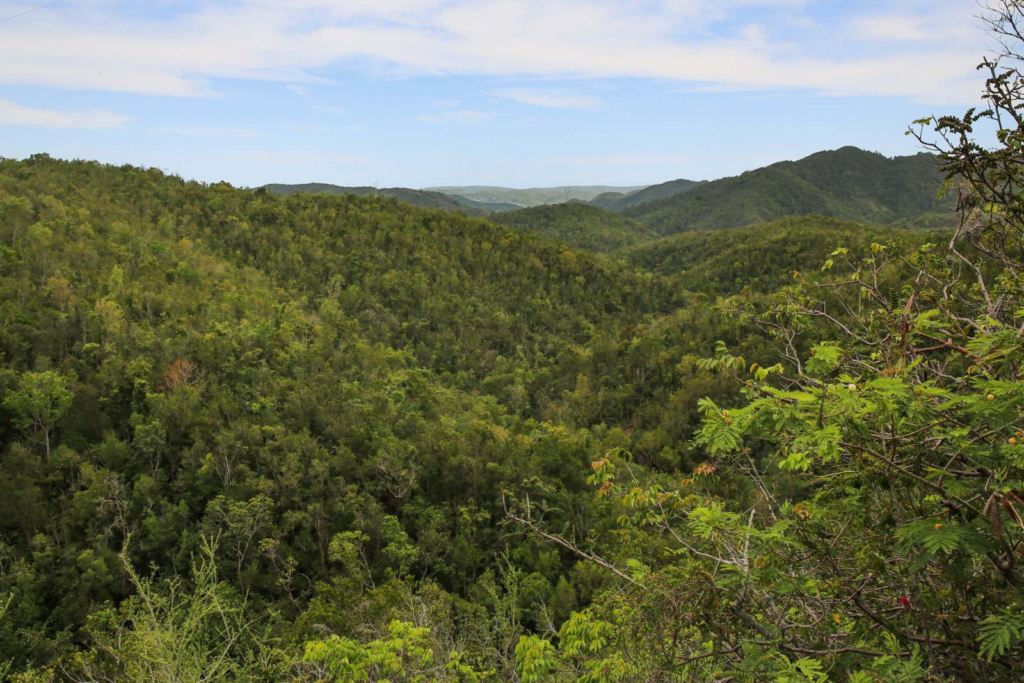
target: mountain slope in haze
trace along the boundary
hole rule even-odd
[[[771,292],[789,284],[804,271],[816,272],[839,245],[857,253],[875,242],[883,243],[898,237],[911,244],[924,241],[923,233],[890,227],[872,226],[826,216],[790,216],[765,223],[726,230],[689,231],[618,251],[616,255],[650,271],[673,277],[688,290],[729,296],[747,288],[761,293]]]
[[[591,203],[616,212],[623,212],[629,209],[661,199],[669,198],[688,191],[702,184],[705,181],[695,181],[684,179],[678,179],[649,187],[614,198],[607,195],[600,195]],[[600,199],[600,204],[596,201]]]
[[[532,231],[544,237],[560,240],[574,246],[601,252],[607,252],[658,238],[658,234],[633,220],[590,204],[574,202],[532,207],[493,215],[489,218],[492,222],[508,226],[521,231]]]
[[[648,186],[619,187],[609,186],[569,186],[545,188],[528,188],[522,189],[493,186],[442,186],[425,188],[424,191],[435,192],[463,197],[471,200],[493,204],[513,204],[519,207],[526,207],[567,202],[573,200],[589,201],[601,194],[611,192],[619,192],[625,194],[643,189]]]
[[[594,206],[609,210],[620,200],[626,197],[627,193],[613,191],[611,192],[604,192],[593,198],[589,203]]]
[[[462,212],[472,216],[481,216],[494,211],[510,210],[518,207],[510,204],[490,204],[469,199],[460,196],[400,187],[379,189],[365,186],[352,187],[321,183],[310,183],[306,184],[269,184],[262,187],[273,194],[286,195],[305,192],[343,195],[372,196],[377,195],[390,197],[414,206]]]
[[[785,161],[739,175],[702,184],[682,194],[634,207],[624,212],[665,236],[688,230],[731,228],[763,222],[789,215],[819,214],[874,224],[911,223],[918,217],[943,211],[951,205],[935,198],[941,183],[941,176],[933,158],[927,154],[890,158],[853,147],[817,153],[797,161]]]

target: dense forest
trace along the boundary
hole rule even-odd
[[[541,624],[556,603],[558,619],[610,579],[541,542],[503,528],[502,492],[533,480],[548,501],[569,510],[587,508],[586,466],[612,447],[626,447],[667,469],[692,466],[688,435],[698,421],[696,398],[679,387],[702,385],[702,394],[727,395],[731,383],[696,366],[710,338],[742,339],[742,324],[722,323],[670,281],[612,260],[454,213],[422,210],[385,198],[301,194],[286,196],[184,182],[160,171],[36,157],[0,164],[3,211],[3,466],[0,477],[6,606],[0,641],[13,671],[58,660],[108,634],[96,633],[98,615],[138,593],[127,566],[156,581],[183,575],[214,539],[218,581],[253,612],[278,614],[272,635],[297,651],[327,623],[335,633],[358,636],[374,619],[428,598],[483,630],[501,605],[516,612],[502,628]],[[522,578],[522,596],[508,594],[502,567]],[[331,559],[349,541],[359,549],[353,560]]]
[[[866,184],[818,168],[828,155],[769,168],[764,176],[696,185],[633,218],[576,202],[512,212],[495,221],[371,194],[272,191],[193,182],[153,169],[35,157],[0,161],[0,678],[15,681],[377,681],[910,683],[1019,681],[1024,661],[1024,581],[1016,564],[1024,537],[1024,182],[1020,74],[1011,54],[986,63],[988,109],[916,123],[911,130],[928,154],[896,160],[840,149],[865,176],[897,166]],[[1017,5],[1007,4],[992,24],[1024,45]],[[977,144],[974,129],[998,127],[998,147]]]
[[[884,227],[875,227],[828,217],[811,215],[787,217],[769,222],[730,230],[702,230],[686,232],[619,250],[619,255],[651,272],[675,276],[673,280],[689,291],[729,295],[748,289],[764,293],[775,291],[799,278],[802,271],[824,264],[838,243],[860,254],[872,244],[899,240],[905,245],[923,244],[927,233]]]
[[[570,202],[526,208],[496,214],[490,217],[493,222],[523,231],[532,232],[548,238],[563,241],[572,246],[599,252],[609,252],[657,239],[660,235],[635,221],[613,212],[584,203]]]

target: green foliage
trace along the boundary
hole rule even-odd
[[[450,652],[445,660],[437,662],[429,629],[415,626],[410,623],[396,620],[391,622],[382,638],[365,643],[333,636],[327,640],[307,643],[303,661],[313,666],[314,675],[318,681],[345,683],[379,682],[386,681],[397,683],[425,683],[429,681],[444,681],[470,683],[482,680],[482,673],[463,663],[461,652]]]
[[[991,614],[981,621],[978,635],[979,649],[979,654],[990,662],[996,657],[1000,657],[1019,645],[1024,638],[1024,612],[1015,605],[998,614]]]

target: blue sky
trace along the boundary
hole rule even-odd
[[[973,68],[988,49],[973,0],[600,0],[583,2],[551,0],[211,0],[204,2],[63,0],[57,4],[0,24],[0,156],[20,157],[35,153],[159,167],[192,178],[251,186],[271,182],[327,182],[349,185],[412,186],[490,184],[522,187],[576,184],[640,185],[677,178],[710,179],[848,144],[893,155],[918,151],[903,132],[909,121],[927,114],[956,113],[977,102],[982,82]],[[0,20],[46,3],[0,1]]]

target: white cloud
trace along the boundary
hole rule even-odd
[[[367,68],[392,75],[445,74],[554,78],[642,78],[718,84],[738,88],[805,88],[841,95],[896,95],[934,103],[975,101],[979,82],[972,68],[984,49],[982,33],[974,30],[976,5],[962,0],[889,0],[891,17],[927,16],[926,38],[915,23],[881,22],[851,2],[840,19],[825,23],[820,31],[795,31],[792,27],[809,18],[801,0],[398,0],[241,0],[201,3],[170,17],[149,20],[118,10],[124,0],[63,7],[46,15],[46,21],[11,22],[0,41],[0,83],[183,96],[211,95],[218,79],[262,79],[289,83],[300,97],[302,84],[325,82],[325,68]],[[969,39],[952,41],[941,36],[962,35],[970,28]]]
[[[65,112],[49,109],[32,108],[19,105],[9,100],[0,99],[0,125],[40,127],[70,129],[90,129],[94,130],[115,128],[129,121],[130,117],[107,111],[83,111]]]
[[[492,91],[488,94],[494,97],[510,100],[524,104],[541,107],[563,109],[592,109],[601,105],[602,101],[592,96],[581,95],[560,89],[507,88]]]
[[[469,109],[457,110],[441,112],[436,114],[424,114],[416,117],[416,120],[427,122],[447,122],[467,124],[477,124],[493,117],[493,113]]]

